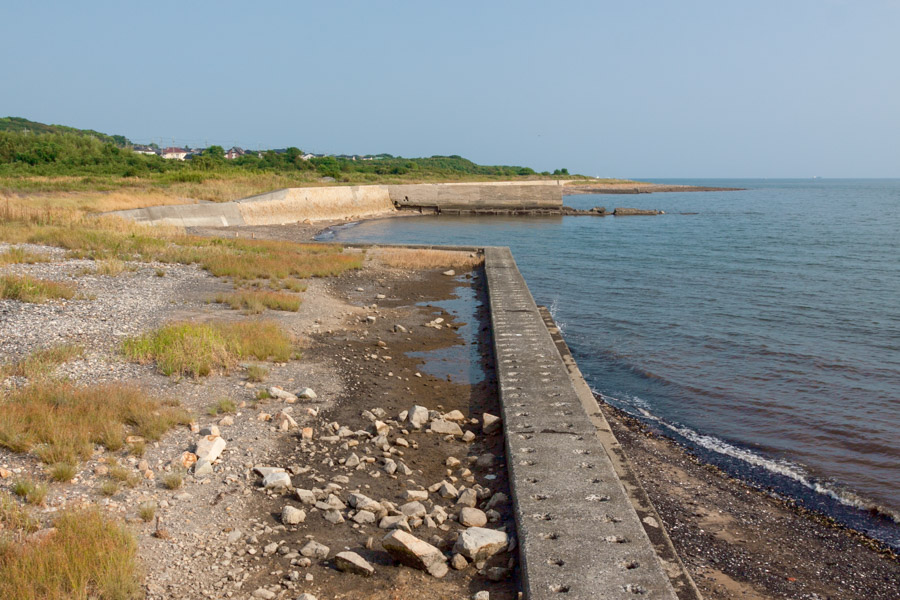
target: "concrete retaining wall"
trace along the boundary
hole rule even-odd
[[[318,220],[355,219],[380,215],[392,212],[394,208],[386,186],[343,186],[339,187],[290,188],[243,199],[236,202],[246,225],[262,225],[283,224],[307,220],[314,221]]]
[[[508,469],[513,494],[524,592],[529,600],[639,597],[672,600],[678,597],[598,435],[597,430],[584,409],[566,367],[508,248],[485,248],[485,266],[493,329],[498,381],[506,440]]]
[[[419,207],[452,210],[477,211],[482,210],[511,210],[558,209],[562,207],[562,183],[555,181],[532,181],[528,182],[500,182],[478,183],[393,185],[388,187],[391,200],[400,207]]]

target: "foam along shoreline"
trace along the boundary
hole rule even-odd
[[[616,195],[621,194],[638,194],[684,192],[706,192],[741,191],[746,188],[700,186],[633,182],[611,183],[589,183],[571,182],[563,187],[563,195],[606,194]]]

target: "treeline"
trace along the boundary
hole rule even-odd
[[[155,155],[137,154],[127,147],[120,147],[116,142],[78,133],[64,132],[37,133],[7,130],[0,132],[0,176],[65,176],[98,175],[117,177],[150,177],[178,181],[199,181],[217,175],[265,172],[307,174],[307,176],[330,177],[343,181],[395,176],[430,179],[468,177],[509,178],[538,175],[568,175],[567,169],[538,173],[529,167],[480,165],[459,156],[435,156],[427,158],[406,158],[381,155],[372,161],[332,156],[302,158],[304,153],[298,148],[289,148],[282,152],[266,151],[260,154],[253,152],[232,160],[225,159],[222,146],[212,146],[188,161],[167,160]]]
[[[109,142],[121,147],[132,145],[129,139],[124,136],[118,135],[110,135],[92,130],[86,130],[60,125],[50,125],[38,122],[31,121],[21,117],[5,117],[0,119],[0,131],[8,131],[38,134],[55,133],[69,133],[88,137],[92,137],[104,142]]]

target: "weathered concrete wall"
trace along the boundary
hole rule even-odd
[[[431,207],[450,210],[510,210],[557,209],[562,207],[562,194],[563,186],[558,181],[533,181],[529,182],[500,182],[476,183],[388,185],[391,200],[400,207]]]
[[[343,186],[339,187],[289,188],[240,200],[236,202],[246,225],[263,225],[282,224],[303,221],[346,219],[350,220],[386,214],[395,211],[386,186]]]
[[[491,310],[498,381],[506,437],[507,461],[514,500],[524,592],[528,600],[638,597],[673,600],[678,597],[599,438],[594,424],[584,409],[569,374],[508,248],[485,248],[485,267]]]
[[[536,181],[532,182],[500,182],[465,184],[437,184],[346,186],[300,188],[287,188],[231,202],[152,207],[111,213],[148,224],[172,224],[184,226],[221,226],[289,224],[303,221],[340,220],[351,220],[388,214],[395,210],[395,206],[421,206],[440,209],[465,211],[558,209],[562,207],[562,184],[555,181]]]

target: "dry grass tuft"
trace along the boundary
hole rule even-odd
[[[65,512],[54,522],[55,530],[37,540],[24,540],[24,534],[29,528],[14,524],[11,532],[0,532],[8,543],[0,544],[0,598],[11,600],[132,600],[141,597],[140,577],[136,559],[137,545],[132,535],[125,527],[108,520],[96,509],[79,512]],[[0,520],[3,512],[3,501],[0,497]]]
[[[201,377],[218,370],[227,371],[242,359],[272,360],[282,362],[289,360],[294,354],[293,340],[276,324],[269,321],[249,321],[233,323],[173,323],[139,337],[126,340],[123,345],[123,351],[128,358],[143,363],[155,361],[162,374]]]
[[[42,505],[46,499],[47,489],[46,485],[34,481],[30,479],[19,479],[14,481],[11,487],[11,491],[15,494],[25,499],[27,503],[35,505]]]
[[[155,401],[136,388],[120,384],[109,384],[87,387],[77,387],[67,382],[51,381],[40,381],[11,392],[0,400],[0,446],[16,452],[32,451],[46,464],[63,463],[74,464],[91,456],[95,444],[101,444],[111,451],[123,447],[126,435],[131,432],[147,439],[157,440],[168,430],[178,424],[188,424],[192,418],[186,411],[176,406]]]
[[[229,305],[234,310],[242,309],[248,314],[258,314],[267,309],[297,312],[302,300],[295,295],[281,292],[241,291],[225,294],[218,294],[215,298],[215,302]]]
[[[236,412],[237,406],[235,402],[228,398],[223,398],[207,408],[207,413],[211,416],[216,416],[220,414],[232,414]]]
[[[162,482],[165,487],[170,490],[178,489],[182,486],[184,477],[182,473],[178,472],[167,473],[162,479]]]
[[[52,299],[71,299],[75,294],[75,288],[68,284],[33,278],[26,275],[21,276],[7,275],[0,277],[0,299],[10,299],[33,303],[42,303]]]
[[[369,251],[369,255],[374,259],[388,266],[400,268],[417,269],[448,268],[471,269],[483,263],[484,258],[482,254],[460,251],[451,251],[427,249],[379,248]]]
[[[49,261],[49,257],[45,255],[31,252],[15,247],[11,247],[7,251],[0,253],[0,265],[17,264],[32,264]]]
[[[77,473],[77,468],[71,463],[60,462],[55,464],[51,467],[49,473],[52,480],[59,482],[67,482],[72,480]]]
[[[246,377],[247,381],[252,382],[262,382],[266,378],[268,374],[268,370],[258,365],[249,365],[246,370]]]
[[[83,347],[75,345],[62,345],[44,349],[37,350],[18,362],[0,367],[0,376],[15,376],[24,377],[30,380],[51,376],[56,368],[66,362],[82,356],[84,351]]]

